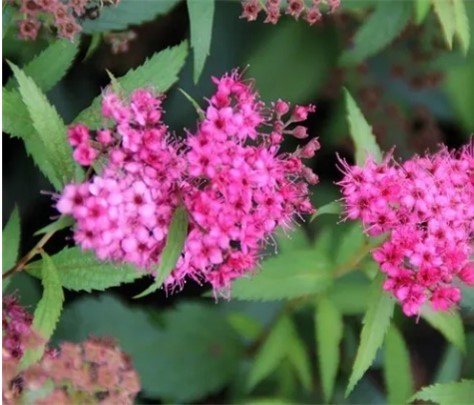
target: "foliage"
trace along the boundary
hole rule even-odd
[[[337,183],[341,178],[339,162],[363,165],[369,155],[379,163],[387,150],[401,161],[443,142],[452,148],[466,141],[474,129],[474,56],[470,34],[474,21],[474,5],[464,0],[362,1],[343,0],[334,19],[323,10],[326,23],[313,26],[287,18],[283,10],[278,25],[240,20],[240,4],[210,0],[164,1],[121,0],[119,5],[101,8],[97,19],[82,19],[82,33],[72,41],[55,39],[45,27],[37,41],[21,41],[16,37],[21,16],[11,3],[2,9],[6,72],[3,91],[3,131],[11,137],[4,140],[6,166],[2,265],[4,294],[15,294],[32,315],[33,328],[42,338],[40,346],[27,349],[20,363],[23,368],[40,361],[46,347],[96,336],[115,338],[138,371],[143,389],[136,403],[390,403],[428,401],[441,404],[468,403],[474,398],[473,288],[463,287],[460,308],[442,312],[425,305],[415,319],[405,317],[393,297],[383,290],[386,277],[370,255],[384,238],[374,238],[357,222],[348,223]],[[228,292],[229,299],[212,301],[198,280],[189,280],[181,292],[160,288],[182,256],[188,228],[197,222],[181,204],[174,212],[159,265],[146,271],[127,264],[99,260],[92,251],[82,251],[66,233],[76,226],[71,216],[58,216],[49,197],[38,200],[39,190],[61,192],[65,185],[89,177],[73,160],[65,123],[82,123],[94,130],[110,125],[102,119],[99,93],[111,86],[125,96],[142,86],[167,95],[164,105],[172,143],[178,148],[209,108],[194,101],[210,96],[209,79],[235,67],[243,69],[245,78],[252,77],[263,101],[286,99],[297,105],[316,103],[318,112],[308,120],[309,140],[319,136],[323,154],[309,163],[322,178],[312,191],[315,214],[284,225],[261,252],[262,262],[250,277],[237,279]],[[138,37],[123,56],[110,53],[103,39],[132,29]],[[288,149],[297,144],[302,149],[308,140],[292,138],[287,127]],[[25,151],[35,165],[35,173],[22,158]]]

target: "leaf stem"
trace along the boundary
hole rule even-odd
[[[2,275],[2,280],[5,279],[15,273],[22,271],[29,262],[32,259],[38,254],[42,252],[44,246],[55,233],[57,231],[50,231],[44,235],[32,249],[24,256],[20,260],[16,265],[7,271]]]

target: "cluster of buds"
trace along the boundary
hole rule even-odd
[[[297,20],[302,16],[305,21],[310,25],[317,23],[322,20],[324,9],[328,13],[334,13],[340,6],[340,0],[312,0],[308,2],[304,0],[288,0],[285,6],[281,0],[267,0],[264,2],[261,0],[242,0],[243,11],[241,17],[249,21],[255,21],[261,12],[266,13],[265,23],[276,24],[279,20],[283,11],[292,17]]]
[[[349,166],[343,161],[345,176],[341,183],[348,219],[361,219],[369,236],[386,235],[386,241],[373,252],[373,256],[387,276],[383,289],[391,292],[401,302],[404,313],[409,316],[418,314],[423,304],[429,302],[434,310],[447,311],[461,300],[461,292],[456,280],[470,286],[474,286],[474,266],[472,262],[474,225],[474,145],[467,145],[458,152],[449,152],[445,147],[436,154],[413,158],[401,164],[395,163],[389,155],[380,165],[369,158],[363,167]]]
[[[74,149],[74,157],[81,165],[94,165],[102,161],[103,169],[84,183],[67,185],[56,205],[61,214],[72,215],[76,222],[74,239],[84,249],[93,249],[100,259],[131,263],[153,274],[161,257],[173,213],[179,205],[184,205],[190,221],[185,247],[175,269],[164,283],[168,290],[182,286],[187,279],[210,283],[217,293],[228,293],[232,280],[250,272],[256,267],[261,249],[278,226],[289,227],[295,217],[314,212],[308,197],[308,184],[317,184],[318,178],[301,160],[313,157],[320,145],[315,138],[291,154],[279,152],[285,135],[302,139],[308,136],[305,126],[296,125],[316,109],[312,106],[291,106],[282,100],[266,107],[249,83],[244,82],[238,72],[215,80],[217,89],[212,97],[196,132],[180,143],[172,138],[162,120],[162,97],[144,89],[135,90],[127,100],[110,91],[103,96],[102,114],[114,122],[111,128],[92,131],[80,124],[69,129],[69,140]]]
[[[131,30],[127,30],[129,31],[117,32],[109,33],[104,36],[104,42],[110,45],[113,54],[118,54],[127,53],[130,48],[130,42],[134,41],[137,37],[136,31]]]
[[[54,29],[57,33],[58,37],[72,40],[81,30],[80,20],[98,18],[101,7],[119,4],[119,0],[14,0],[8,0],[10,4],[18,8],[23,17],[18,21],[20,38],[27,40],[35,40],[37,37],[42,26]]]
[[[36,405],[81,403],[100,404],[131,404],[140,390],[139,378],[129,359],[112,340],[107,339],[91,338],[79,344],[65,342],[61,344],[59,349],[48,348],[40,361],[20,372],[20,361],[25,350],[34,348],[41,342],[32,338],[35,334],[31,327],[31,315],[17,303],[16,297],[8,296],[3,299],[2,321],[4,330],[2,358],[3,366],[3,386],[2,395],[3,403],[10,405],[28,402],[34,397]]]

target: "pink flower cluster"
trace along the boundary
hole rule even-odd
[[[4,404],[11,405],[30,401],[31,394],[44,392],[37,397],[34,404],[71,404],[81,397],[81,403],[120,404],[131,404],[140,390],[139,379],[128,358],[113,341],[106,339],[91,338],[80,344],[66,342],[62,343],[59,350],[48,348],[40,361],[20,372],[20,361],[26,348],[34,348],[42,341],[31,328],[32,316],[19,304],[14,296],[7,296],[3,299],[2,322],[3,326],[2,375],[2,399]],[[45,382],[52,382],[54,387],[46,388]]]
[[[93,249],[100,259],[132,263],[152,273],[160,259],[174,210],[181,204],[186,208],[190,222],[184,249],[175,269],[165,282],[167,289],[182,287],[186,279],[209,282],[219,294],[228,292],[232,280],[249,272],[257,265],[260,251],[277,226],[289,227],[295,216],[313,212],[308,196],[308,184],[316,184],[319,178],[302,164],[302,158],[311,158],[320,146],[315,138],[291,154],[279,152],[285,134],[304,139],[308,135],[304,126],[294,124],[305,120],[314,106],[296,106],[291,110],[289,104],[280,100],[270,107],[261,102],[250,84],[243,81],[238,73],[234,73],[213,80],[218,88],[212,97],[195,134],[190,134],[182,144],[173,141],[162,121],[162,99],[143,89],[135,91],[127,102],[111,92],[104,94],[102,111],[104,116],[114,120],[113,128],[93,132],[81,125],[70,128],[69,139],[75,149],[74,156],[81,164],[101,163],[105,166],[86,183],[67,185],[57,205],[59,211],[76,219],[75,240],[83,249]]]
[[[285,13],[297,20],[302,16],[309,25],[313,25],[322,19],[323,13],[321,6],[325,7],[329,13],[335,12],[340,6],[340,0],[311,0],[309,3],[304,0],[288,0],[286,6]],[[274,24],[278,22],[281,16],[282,4],[282,0],[266,0],[264,4],[262,0],[242,0],[243,11],[241,17],[247,19],[247,21],[255,21],[263,10],[266,15],[264,22]]]
[[[474,266],[472,262],[474,225],[474,147],[470,145],[455,153],[450,153],[445,148],[432,156],[415,157],[401,164],[395,163],[389,155],[380,165],[369,158],[363,167],[344,165],[345,176],[341,184],[349,219],[361,219],[369,236],[387,235],[386,241],[373,252],[373,256],[387,276],[383,289],[391,292],[401,303],[405,314],[409,316],[418,314],[423,303],[429,302],[433,309],[445,311],[457,304],[461,299],[461,291],[455,279],[470,286],[474,286]]]
[[[36,39],[40,30],[43,25],[56,30],[58,37],[73,40],[76,35],[81,31],[81,27],[78,22],[81,19],[88,18],[98,7],[94,6],[92,0],[9,0],[10,4],[18,8],[23,17],[18,21],[20,38],[34,40]],[[117,4],[118,0],[104,0],[103,5],[110,5]]]

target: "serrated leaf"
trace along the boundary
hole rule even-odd
[[[464,381],[441,384],[437,384],[426,387],[423,388],[414,395],[410,400],[410,402],[417,400],[430,401],[443,405],[464,404],[471,404],[474,397],[474,380],[462,380]]]
[[[4,273],[13,267],[18,259],[20,244],[20,235],[21,233],[19,211],[16,205],[2,232],[2,273]],[[11,278],[2,279],[2,291],[5,291],[11,280]]]
[[[8,220],[2,232],[2,273],[8,270],[14,266],[18,258],[19,249],[20,245],[20,219],[19,212],[17,207],[15,207]]]
[[[424,21],[428,14],[431,6],[431,0],[415,0],[414,4],[415,10],[415,20],[416,24],[420,24]]]
[[[435,12],[438,17],[443,33],[446,42],[450,50],[452,47],[453,39],[456,29],[456,18],[454,10],[454,5],[452,0],[432,0]]]
[[[48,101],[44,95],[32,79],[27,76],[24,72],[15,65],[10,63],[10,65],[19,84],[19,91],[29,113],[31,120],[44,148],[45,156],[50,162],[55,174],[55,178],[51,180],[53,184],[59,180],[62,185],[74,179],[76,164],[72,157],[72,151],[66,140],[66,129],[62,120],[53,106]]]
[[[467,14],[465,5],[463,0],[452,0],[454,9],[455,21],[456,21],[455,28],[455,36],[459,39],[461,47],[465,55],[468,53],[470,42],[470,33],[469,20]]]
[[[62,286],[68,290],[89,292],[95,290],[101,291],[108,288],[131,282],[143,276],[140,272],[131,265],[117,264],[109,262],[99,261],[92,252],[81,251],[78,247],[64,249],[51,257],[52,260],[59,272],[59,276]],[[38,278],[42,278],[42,273],[43,261],[36,261],[27,266],[28,273]]]
[[[118,78],[118,82],[124,91],[128,93],[137,88],[142,87],[152,87],[159,92],[166,92],[178,79],[178,74],[184,64],[188,51],[187,42],[183,41],[180,45],[166,49],[160,52],[155,54],[136,69],[128,71],[124,76]],[[92,129],[96,129],[100,127],[104,124],[100,108],[101,96],[97,96],[93,101],[91,105],[80,113],[74,121],[88,126]]]
[[[390,321],[393,314],[395,301],[386,294],[382,287],[384,275],[380,272],[372,283],[370,296],[368,304],[368,308],[363,320],[363,325],[360,337],[360,342],[345,395],[347,397],[350,393],[374,360],[378,350],[382,344],[386,333],[390,325]]]
[[[102,8],[100,16],[96,20],[87,19],[82,23],[83,32],[88,33],[125,30],[129,25],[138,25],[144,22],[153,20],[157,15],[167,13],[180,0],[161,0],[157,1],[141,0],[121,0],[117,6],[111,6]]]
[[[202,72],[206,59],[209,54],[211,42],[214,13],[214,0],[187,0],[187,7],[190,21],[191,39],[191,46],[194,51],[194,82],[197,83]]]
[[[186,403],[197,402],[210,394],[221,390],[235,375],[239,362],[242,358],[242,345],[236,333],[227,322],[217,306],[194,303],[180,303],[175,308],[166,310],[161,308],[157,311],[146,310],[142,307],[127,305],[108,295],[98,298],[86,297],[76,301],[67,308],[59,326],[56,336],[62,340],[79,342],[91,336],[112,336],[117,339],[121,347],[131,358],[140,376],[144,396],[152,398],[166,398],[165,403]],[[160,315],[159,323],[153,319]]]
[[[357,253],[361,251],[365,244],[366,238],[361,225],[358,223],[353,223],[344,233],[341,237],[337,248],[335,248],[336,252],[335,260],[335,264],[338,266],[351,262],[357,257]]]
[[[328,297],[340,312],[345,315],[356,315],[363,314],[367,308],[368,296],[367,294],[370,284],[362,278],[361,279],[349,280],[338,280],[331,288],[328,292]]]
[[[263,261],[262,268],[256,275],[249,278],[242,278],[237,280],[233,283],[231,296],[235,299],[246,300],[259,300],[263,301],[294,298],[323,291],[331,284],[332,280],[330,269],[330,265],[327,259],[317,252],[312,249],[301,249],[286,252]]]
[[[304,343],[298,335],[296,330],[293,325],[293,330],[292,337],[287,343],[286,355],[290,363],[294,369],[299,380],[303,388],[307,391],[311,391],[312,382],[312,378],[311,365],[309,360],[309,356]]]
[[[414,391],[412,381],[413,380],[410,363],[410,357],[408,349],[404,340],[401,334],[395,326],[391,325],[385,338],[384,359],[384,375],[388,396],[387,400],[389,404],[399,404],[406,403],[408,399],[412,396]]]
[[[367,122],[352,96],[347,89],[344,89],[344,93],[346,106],[346,114],[351,136],[355,146],[356,151],[355,154],[356,163],[362,166],[365,162],[367,157],[370,156],[377,162],[382,161],[382,153],[377,143],[370,126]]]
[[[322,215],[330,214],[334,214],[339,215],[342,211],[342,204],[338,201],[333,201],[318,208],[311,218],[310,221],[312,221],[316,218]]]
[[[311,99],[326,82],[334,67],[337,51],[337,33],[330,28],[322,30],[315,35],[313,27],[282,19],[277,29],[268,31],[268,35],[262,37],[253,49],[251,54],[247,59],[249,76],[255,79],[258,84],[259,92],[265,101],[271,101],[280,98],[296,103],[304,102]]]
[[[358,30],[354,38],[354,43],[352,48],[344,52],[341,57],[340,63],[344,65],[361,63],[369,57],[374,55],[390,44],[403,30],[409,22],[412,12],[412,6],[410,2],[402,1],[378,1],[374,11]]]
[[[36,84],[43,92],[47,92],[62,79],[73,62],[78,50],[79,41],[74,42],[64,39],[58,39],[51,44],[22,68],[23,72],[28,76],[32,78]],[[15,81],[12,77],[6,84],[6,89],[10,90],[14,89]]]
[[[421,312],[421,317],[426,321],[434,328],[438,330],[447,340],[463,352],[465,352],[465,336],[463,324],[459,312],[452,310],[445,312],[435,311],[428,307],[424,307]]]
[[[271,329],[269,334],[263,344],[260,348],[255,358],[254,363],[250,371],[247,384],[248,388],[250,389],[254,388],[257,384],[274,372],[285,356],[286,358],[286,348],[288,343],[292,338],[294,326],[289,318],[285,316],[280,319]]]
[[[40,334],[40,336],[44,339],[44,343],[38,347],[26,350],[21,360],[21,368],[24,369],[41,359],[43,355],[46,344],[52,336],[60,317],[63,305],[64,297],[61,283],[58,272],[51,258],[46,253],[42,253],[42,275],[43,295],[35,310],[32,325],[32,329]]]
[[[338,368],[340,359],[340,351],[339,347],[343,334],[343,320],[341,314],[332,302],[327,298],[321,298],[317,304],[315,315],[315,321],[318,359],[318,363],[322,381],[322,386],[325,402],[329,403],[332,397]]]
[[[183,250],[187,235],[188,227],[188,214],[184,206],[180,205],[175,210],[172,217],[165,245],[162,252],[160,262],[156,271],[156,275],[154,283],[144,291],[133,298],[140,298],[150,294],[158,290],[175,267],[180,257]]]
[[[51,232],[56,232],[71,226],[74,224],[74,220],[72,217],[68,216],[64,215],[66,216],[61,216],[60,218],[35,232],[33,236],[36,236],[44,234]]]
[[[461,377],[462,366],[463,360],[463,355],[461,351],[450,343],[447,347],[443,354],[442,358],[439,362],[439,367],[437,368],[435,376],[433,380],[434,383],[446,383],[456,381]]]

